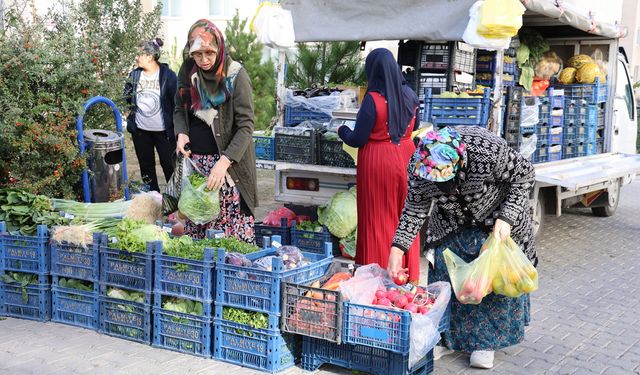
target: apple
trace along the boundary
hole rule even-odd
[[[378,290],[375,295],[378,299],[382,298],[386,298],[387,296],[387,292],[382,290]]]
[[[378,305],[385,306],[390,306],[392,305],[390,300],[389,299],[385,297],[382,297],[378,299],[376,304]]]
[[[406,296],[404,295],[399,295],[395,302],[396,307],[400,308],[404,308],[408,303],[408,300]]]
[[[407,283],[408,279],[408,277],[404,271],[400,271],[396,277],[394,279],[395,284],[398,285],[404,285]]]
[[[413,302],[415,297],[416,296],[412,293],[409,292],[404,294],[407,298],[409,302]]]
[[[387,298],[392,301],[395,301],[400,294],[400,292],[396,289],[390,289],[387,293]]]
[[[423,288],[419,287],[417,287],[416,290],[415,294],[417,295],[421,295],[426,293],[426,292]]]
[[[412,313],[417,313],[418,311],[418,307],[416,304],[409,302],[411,303],[407,303],[404,307],[404,309],[411,312]]]
[[[419,306],[418,309],[418,313],[423,314],[427,314],[430,310],[430,308],[426,306]]]

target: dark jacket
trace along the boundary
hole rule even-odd
[[[486,130],[475,126],[458,126],[454,128],[461,136],[466,146],[466,165],[457,173],[458,189],[450,194],[444,192],[432,182],[415,176],[411,167],[415,162],[415,154],[409,164],[409,183],[408,194],[393,243],[398,247],[405,250],[409,248],[427,217],[432,201],[434,206],[427,229],[426,243],[433,248],[446,237],[459,231],[466,226],[475,224],[491,231],[497,217],[512,226],[511,236],[535,265],[537,259],[531,221],[529,202],[529,195],[535,183],[535,171],[532,164],[508,145],[505,140]]]
[[[169,140],[175,140],[173,121],[173,115],[175,104],[175,96],[177,85],[177,78],[175,73],[171,70],[167,64],[161,62],[159,75],[160,87],[160,103],[162,111],[165,128],[165,132]],[[135,116],[137,107],[136,100],[137,85],[143,70],[142,68],[136,68],[130,74],[124,90],[124,95],[129,106],[129,114],[127,118],[127,129],[130,133],[134,133],[137,129]]]
[[[257,194],[257,185],[255,151],[252,137],[254,128],[254,115],[251,80],[243,67],[237,75],[232,96],[218,108],[218,113],[213,122],[213,130],[216,143],[221,154],[226,156],[233,162],[228,171],[239,190],[241,196],[253,214],[258,203]],[[178,105],[175,110],[174,119],[176,134],[189,134],[189,117],[184,108]]]

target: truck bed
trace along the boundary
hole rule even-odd
[[[633,155],[617,153],[607,153],[590,156],[568,159],[552,162],[543,163],[535,165],[536,177],[537,182],[549,186],[559,186],[566,189],[575,191],[593,185],[622,178],[633,177],[640,172],[640,155]]]

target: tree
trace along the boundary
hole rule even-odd
[[[235,60],[241,62],[249,75],[253,86],[253,93],[254,109],[256,120],[256,129],[265,129],[270,125],[271,121],[275,114],[275,98],[276,94],[275,69],[273,61],[269,59],[263,63],[262,60],[263,45],[257,41],[257,37],[254,33],[245,31],[247,24],[247,19],[240,20],[238,9],[225,31],[226,39],[226,45],[230,56]]]
[[[79,194],[81,172],[86,162],[79,154],[75,118],[88,98],[98,95],[105,96],[115,101],[119,108],[124,109],[123,89],[128,73],[132,69],[139,41],[157,36],[160,23],[160,7],[144,14],[140,0],[94,0],[72,1],[59,1],[42,16],[38,16],[32,3],[32,16],[22,18],[27,1],[18,1],[6,9],[4,20],[5,29],[0,31],[0,187],[7,185],[54,197],[77,198]],[[116,130],[112,113],[107,106],[92,106],[86,116],[85,128],[103,128]]]
[[[319,43],[297,43],[298,51],[297,56],[288,56],[287,86],[302,89],[314,86],[324,86],[330,84],[343,84],[360,85],[366,82],[359,46],[359,42],[321,42]]]

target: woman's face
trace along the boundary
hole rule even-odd
[[[191,55],[198,67],[204,70],[210,70],[214,66],[217,56],[217,51],[210,49],[205,50],[194,51]]]
[[[137,66],[144,69],[150,66],[154,60],[153,56],[148,54],[147,54],[140,49],[139,49],[135,59]]]

